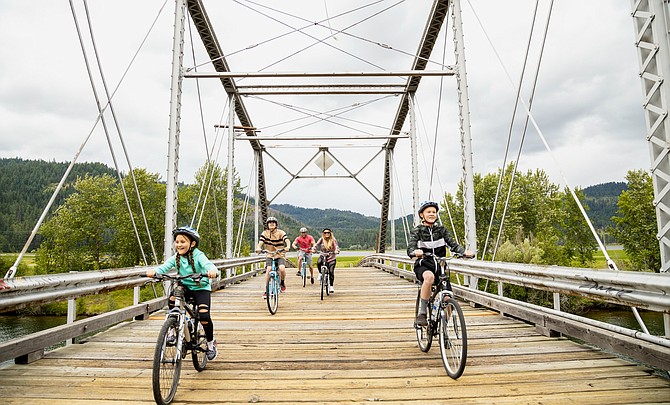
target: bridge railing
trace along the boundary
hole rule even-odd
[[[68,305],[68,323],[52,328],[0,343],[0,363],[14,358],[16,363],[27,363],[43,357],[45,348],[79,337],[130,319],[143,319],[166,305],[167,297],[163,296],[144,302],[140,302],[138,289],[149,280],[144,276],[147,270],[156,266],[139,267],[22,277],[15,278],[11,280],[0,280],[0,313],[14,311],[27,307],[67,300],[73,305]],[[74,300],[91,295],[131,288],[135,288],[135,293],[132,305],[92,317],[76,321]],[[265,257],[254,256],[250,257],[212,260],[222,275],[228,273],[232,276],[212,281],[212,289],[217,290],[251,277],[264,270],[264,265]]]
[[[578,296],[619,305],[661,312],[670,313],[670,277],[664,274],[532,265],[502,262],[489,262],[474,260],[453,259],[450,264],[451,272],[459,277],[457,283],[452,284],[455,294],[469,302],[489,308],[525,321],[535,325],[540,332],[546,335],[566,335],[664,370],[670,370],[670,340],[665,337],[602,322],[561,311],[559,294]],[[416,282],[416,278],[412,270],[414,261],[406,256],[375,254],[364,258],[358,265],[376,267]],[[516,300],[503,296],[502,282],[555,293],[554,308],[548,308]],[[469,276],[499,282],[498,294],[472,289],[460,283],[461,277]]]

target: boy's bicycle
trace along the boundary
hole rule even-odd
[[[318,263],[322,263],[319,269],[321,277],[321,287],[320,296],[322,301],[324,297],[324,293],[329,296],[330,292],[329,290],[330,282],[330,274],[328,266],[326,259],[329,253],[325,252],[321,252],[319,258]]]
[[[419,348],[424,352],[429,352],[434,336],[439,336],[439,341],[442,361],[447,373],[451,378],[456,379],[462,375],[466,364],[467,356],[467,335],[465,319],[461,307],[453,296],[453,292],[449,290],[447,282],[450,276],[449,263],[450,258],[432,256],[429,252],[423,257],[434,257],[438,263],[439,271],[439,281],[433,285],[432,292],[428,305],[428,324],[424,326],[414,325]],[[417,295],[415,316],[418,315],[420,300],[420,287]]]
[[[277,264],[277,258],[272,258],[272,267],[266,285],[266,294],[267,304],[269,312],[273,315],[277,312],[278,308],[280,290],[281,286],[281,282],[278,265]],[[261,250],[261,254],[265,254],[269,252],[265,250]],[[284,249],[277,250],[279,253],[284,251]]]
[[[185,299],[182,280],[189,278],[198,281],[207,275],[197,273],[185,276],[165,274],[157,274],[152,278],[157,281],[170,280],[169,291],[173,292],[175,299],[174,307],[167,311],[166,318],[158,336],[154,352],[152,377],[153,395],[156,403],[162,405],[169,404],[174,399],[180,376],[182,361],[190,351],[194,368],[198,371],[204,370],[208,360],[206,355],[207,341],[204,329],[200,322],[194,299]]]

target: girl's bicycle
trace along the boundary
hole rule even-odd
[[[268,309],[271,315],[277,314],[281,284],[280,276],[276,258],[272,258],[272,267],[266,285],[266,297]],[[261,250],[261,254],[265,254],[269,252],[265,250]],[[283,252],[285,249],[281,249],[276,252]]]
[[[321,288],[320,295],[322,301],[325,295],[330,295],[329,285],[330,287],[330,273],[327,262],[326,260],[329,254],[328,252],[321,252],[319,258],[318,263],[322,263],[319,269],[321,277]]]
[[[465,319],[461,307],[453,296],[453,292],[448,289],[448,282],[450,275],[449,262],[450,258],[438,257],[425,253],[425,257],[434,257],[438,263],[439,271],[439,281],[433,287],[428,307],[428,322],[426,326],[414,325],[419,348],[424,352],[429,352],[434,336],[439,336],[439,341],[442,361],[447,373],[451,378],[456,379],[461,376],[465,368],[467,357],[467,335]],[[420,287],[416,302],[415,317],[418,313],[420,302]]]
[[[154,400],[157,404],[164,405],[171,403],[175,396],[180,376],[182,361],[190,351],[194,368],[198,371],[204,370],[208,360],[206,355],[207,341],[204,329],[200,322],[194,300],[185,298],[182,280],[189,278],[198,281],[207,275],[198,273],[184,276],[165,274],[157,274],[152,278],[157,281],[170,280],[169,290],[175,298],[174,308],[167,310],[166,318],[157,338],[153,361],[152,383]]]

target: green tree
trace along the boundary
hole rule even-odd
[[[75,193],[69,196],[57,210],[52,218],[44,222],[39,232],[45,239],[36,253],[36,263],[48,273],[66,272],[64,271],[98,269],[109,267],[108,255],[113,253],[108,246],[112,235],[110,225],[113,220],[115,212],[113,197],[117,179],[109,175],[105,175],[93,177],[88,175],[82,178],[78,178],[74,185]]]
[[[566,188],[563,194],[562,201],[562,207],[563,217],[561,227],[563,237],[564,253],[567,258],[576,259],[582,267],[587,265],[593,262],[593,254],[597,247],[597,243],[583,215],[568,188]],[[587,215],[590,209],[585,202],[585,197],[584,193],[581,189],[577,188],[575,194],[581,203]]]
[[[617,215],[611,218],[615,225],[613,233],[615,237],[622,245],[629,258],[632,268],[639,271],[652,271],[659,272],[661,267],[659,242],[656,238],[657,228],[655,209],[653,203],[654,196],[651,177],[645,170],[632,170],[627,173],[628,188],[619,195]]]
[[[160,182],[160,175],[148,172],[144,169],[134,169],[134,176],[142,203],[140,208],[132,176],[126,176],[123,181],[129,204],[131,208],[134,222],[141,242],[141,249],[131,221],[121,187],[117,187],[114,198],[115,209],[118,213],[115,217],[112,225],[114,229],[113,246],[117,256],[115,266],[124,267],[144,264],[144,257],[149,264],[155,261],[152,253],[156,253],[158,261],[162,261],[163,251],[164,220],[165,212],[165,199],[166,185]],[[148,225],[153,249],[146,230]],[[146,227],[142,213],[142,208],[147,222]]]
[[[226,251],[227,187],[227,171],[220,168],[217,164],[206,163],[195,173],[195,184],[186,186],[179,189],[178,224],[193,224],[201,236],[200,248],[211,258],[224,257]],[[242,206],[241,201],[237,198],[233,198],[233,243],[234,243],[239,224],[241,220]],[[233,173],[233,196],[240,195],[242,191],[238,175]]]

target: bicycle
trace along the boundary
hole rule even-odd
[[[306,285],[307,275],[307,271],[306,256],[307,258],[306,252],[301,250],[299,254],[302,253],[302,258],[301,271],[302,283],[303,289]]]
[[[207,275],[198,273],[185,276],[165,274],[157,274],[152,278],[156,281],[162,281],[166,279],[170,281],[169,290],[173,292],[175,299],[174,307],[167,312],[165,321],[158,335],[153,358],[152,385],[155,402],[160,405],[167,405],[173,401],[177,389],[183,360],[189,351],[191,352],[193,366],[199,372],[204,370],[208,361],[206,354],[207,341],[204,329],[200,321],[194,299],[185,299],[182,280],[190,278],[197,282]]]
[[[272,258],[272,267],[268,278],[266,284],[266,296],[268,309],[271,315],[275,315],[278,309],[280,288],[281,281],[280,278],[279,269],[277,263],[277,258]],[[260,252],[264,254],[268,253],[267,249]],[[283,252],[285,249],[281,249],[276,252]]]
[[[331,294],[329,289],[330,283],[330,273],[326,259],[330,253],[326,252],[321,252],[318,262],[322,263],[319,270],[321,277],[321,287],[320,296],[322,301],[324,298],[324,292],[328,296]]]
[[[465,319],[461,308],[454,297],[453,292],[447,289],[447,282],[450,276],[449,262],[452,258],[436,257],[428,253],[423,257],[434,257],[437,261],[439,269],[439,278],[438,283],[433,285],[428,305],[428,323],[424,326],[414,324],[418,344],[421,351],[426,352],[430,350],[434,336],[439,336],[440,351],[443,364],[448,375],[454,379],[458,379],[464,371],[467,359],[467,333]],[[416,301],[415,316],[418,315],[420,300],[420,286]]]

